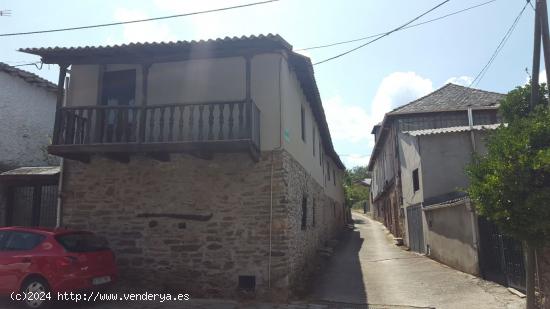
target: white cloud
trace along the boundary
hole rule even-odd
[[[413,72],[394,72],[383,79],[372,102],[371,111],[372,122],[369,131],[375,123],[382,121],[384,114],[397,107],[410,102],[433,91],[433,86],[431,80],[420,76]]]
[[[238,5],[241,3],[229,2],[225,0],[194,1],[188,0],[155,0],[154,3],[156,7],[168,12],[172,12],[172,14],[191,13],[214,9],[231,6]],[[219,33],[225,29],[221,19],[224,12],[220,13],[212,13],[193,15],[186,18],[185,22],[188,22],[193,27],[194,31],[195,37],[202,39],[216,38],[220,36]]]
[[[365,151],[369,151],[374,144],[374,139],[371,134],[372,127],[383,120],[384,114],[396,107],[405,104],[426,94],[433,90],[432,83],[429,79],[423,78],[413,72],[396,72],[389,75],[383,79],[377,91],[372,103],[370,111],[362,106],[351,103],[344,102],[340,96],[335,96],[324,101],[324,107],[332,138],[337,141],[342,141],[348,143],[365,143]],[[360,158],[365,158],[366,156],[355,155],[347,159],[359,162]]]
[[[457,77],[452,77],[448,79],[444,84],[451,83],[464,86],[470,86],[470,85],[473,81],[473,77],[467,76],[461,76]]]
[[[330,98],[324,102],[324,107],[332,138],[336,140],[344,140],[353,143],[359,142],[369,137],[371,128],[366,127],[371,122],[370,118],[366,111],[363,107],[356,105],[345,103],[339,95],[334,97]]]
[[[539,78],[539,83],[547,83],[547,79],[546,72],[544,69],[541,73],[540,71]]]
[[[129,24],[124,24],[122,33],[124,42],[136,42],[169,41],[173,41],[177,39],[168,26],[152,21],[154,22],[149,22]],[[119,8],[115,10],[114,17],[116,21],[127,21],[150,18],[147,14],[139,10],[124,8]],[[114,41],[113,37],[109,37],[108,40],[111,45]]]
[[[547,83],[546,71],[544,70],[542,70],[539,74],[539,83]],[[530,76],[528,76],[527,78],[526,76],[525,84],[528,84],[530,81]]]
[[[349,155],[342,155],[341,157],[344,163],[348,169],[358,166],[367,166],[369,162],[370,158],[370,155],[351,154]]]

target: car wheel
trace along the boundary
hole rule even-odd
[[[46,281],[38,277],[28,279],[23,283],[21,291],[27,295],[46,295],[50,291],[48,285]],[[27,308],[31,308],[38,309],[36,308],[44,309],[49,306],[49,301],[43,297],[41,298],[32,297],[29,301],[28,297],[23,301],[23,305]]]

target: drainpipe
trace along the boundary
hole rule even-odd
[[[283,55],[281,55],[279,66],[278,78],[279,104],[279,120],[280,124],[279,129],[279,146],[272,151],[271,160],[270,183],[270,207],[269,230],[269,243],[268,266],[268,288],[271,289],[271,276],[272,254],[272,238],[273,216],[273,186],[274,164],[274,152],[282,149],[282,129],[283,131],[282,122],[282,88],[281,84],[282,80],[282,74],[281,74],[283,62]]]
[[[468,118],[470,135],[471,139],[472,147],[474,154],[476,151],[476,149],[475,136],[473,128],[473,120],[472,109],[470,106],[468,109]]]

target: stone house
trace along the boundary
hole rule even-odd
[[[41,56],[43,62],[60,65],[59,83],[69,77],[66,104],[59,97],[52,145],[48,149],[49,153],[65,158],[62,168],[61,197],[62,225],[96,232],[107,237],[116,254],[122,279],[143,287],[190,292],[192,296],[224,297],[237,295],[243,290],[261,296],[287,297],[304,283],[304,276],[312,272],[317,249],[334,236],[343,225],[344,213],[342,181],[344,166],[334,150],[310,59],[292,51],[292,46],[278,35],[268,35],[203,41],[131,44],[126,45],[70,48],[27,48],[20,51]]]
[[[57,86],[50,82],[34,74],[0,62],[0,226],[8,224],[27,225],[38,225],[41,221],[43,225],[56,225],[56,205],[57,187],[58,159],[47,154],[46,148],[50,143],[55,115],[56,98]],[[40,208],[44,210],[41,215],[35,210]],[[39,175],[48,170],[49,176]],[[33,210],[33,203],[38,207]],[[38,199],[32,197],[42,196]],[[18,169],[22,167],[30,168]]]
[[[393,110],[386,115],[382,124],[374,128],[376,135],[376,145],[369,167],[373,174],[372,189],[375,214],[380,220],[386,220],[387,225],[396,224],[403,232],[405,245],[414,251],[423,253],[452,267],[521,290],[525,290],[525,273],[521,243],[501,233],[496,226],[487,220],[477,216],[470,200],[463,190],[468,186],[468,179],[465,173],[465,166],[471,162],[473,153],[486,154],[485,139],[488,133],[499,126],[501,122],[498,112],[498,105],[505,95],[486,91],[449,84],[417,100]],[[387,189],[394,190],[396,208],[387,210],[384,196],[391,196]],[[388,222],[387,213],[400,213],[393,220]]]
[[[393,110],[386,114],[382,122],[374,127],[372,131],[375,138],[375,145],[369,162],[368,169],[372,174],[371,191],[371,201],[373,216],[384,223],[396,238],[403,238],[406,245],[410,242],[406,234],[406,208],[409,201],[405,200],[406,189],[403,185],[411,182],[414,177],[415,187],[422,185],[418,171],[405,175],[402,170],[402,156],[403,146],[400,142],[404,136],[404,132],[464,126],[469,126],[469,118],[474,126],[498,123],[497,107],[499,101],[503,95],[452,84],[448,84],[443,87],[421,98]],[[421,199],[446,193],[446,189],[438,188],[426,196],[415,196],[414,203],[419,203]]]

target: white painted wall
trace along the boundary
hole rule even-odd
[[[423,202],[423,193],[422,172],[421,159],[418,146],[418,138],[405,133],[400,133],[398,134],[400,166],[401,172],[401,183],[403,202],[403,206],[405,207]],[[420,189],[415,192],[413,186],[413,171],[418,168]]]
[[[306,99],[301,88],[295,73],[292,71],[292,67],[284,60],[281,69],[281,76],[282,102],[283,126],[282,131],[284,148],[295,157],[297,161],[305,167],[319,184],[324,187],[328,196],[343,204],[344,200],[343,185],[343,171],[338,169],[332,159],[323,152],[319,154],[319,127],[315,120],[309,103]],[[305,111],[305,142],[302,138],[301,123],[301,111],[302,107]],[[313,142],[313,134],[315,134],[315,145]],[[336,177],[336,183],[334,183],[334,174]],[[315,156],[313,150],[315,147]],[[330,172],[330,181],[328,174]]]
[[[323,154],[322,164],[319,164],[319,130],[307,101],[296,77],[284,56],[278,53],[268,53],[254,56],[251,61],[251,97],[261,111],[261,151],[267,151],[282,147],[291,153],[311,174],[316,181],[325,188],[327,194],[343,204],[343,189],[342,185],[343,171],[339,170],[331,159]],[[246,96],[246,66],[244,57],[228,57],[230,58],[207,59],[152,64],[149,72],[148,105],[176,103],[207,102],[235,100],[243,100]],[[71,81],[67,105],[72,106],[88,106],[97,104],[99,73],[101,69],[99,65],[74,65],[71,69]],[[140,65],[107,65],[102,68],[106,71],[136,68],[136,103],[140,105],[141,99],[142,71]],[[300,106],[306,108],[306,143],[301,138]],[[316,140],[314,157],[312,140],[313,130],[315,130]],[[327,172],[327,161],[331,174],[329,183]],[[336,175],[336,185],[333,180],[333,174]]]
[[[0,71],[0,166],[14,167],[23,166],[42,166],[57,162],[46,156],[45,148],[50,142],[52,134],[55,115],[56,95],[40,87],[32,85],[20,78],[8,74]]]

